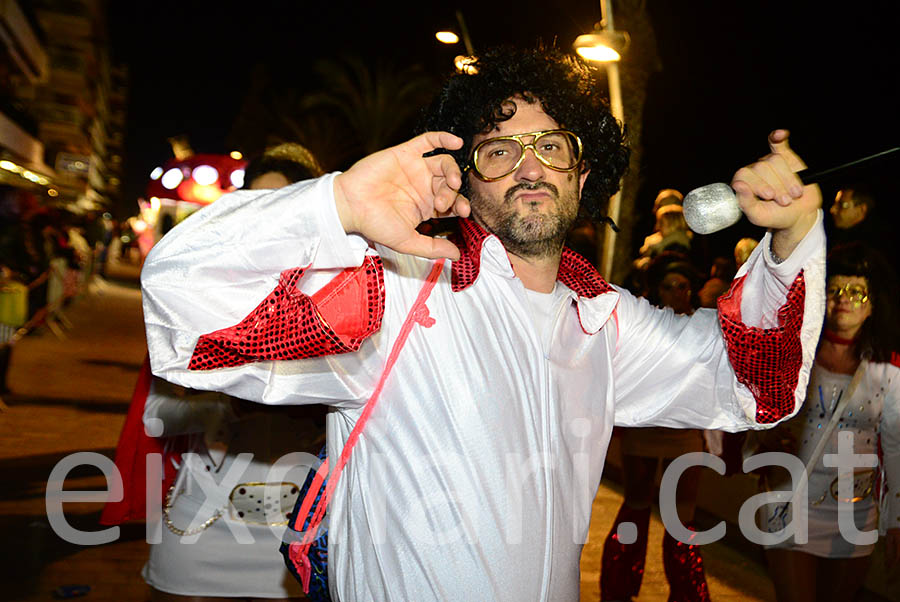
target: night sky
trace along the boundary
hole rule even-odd
[[[792,129],[792,144],[811,166],[828,166],[899,144],[897,79],[900,61],[896,38],[897,10],[892,2],[845,2],[839,14],[837,4],[767,0],[743,1],[647,0],[663,70],[651,77],[644,126],[643,188],[638,207],[650,206],[655,189],[673,187],[686,191],[708,182],[728,180],[736,167],[766,153],[765,134],[776,126]],[[301,93],[315,86],[310,68],[316,58],[356,52],[372,64],[379,57],[401,65],[417,62],[439,82],[463,47],[439,45],[432,34],[439,28],[455,27],[454,9],[464,13],[476,50],[499,43],[533,44],[538,39],[565,47],[600,18],[599,3],[559,1],[420,3],[414,9],[397,2],[354,3],[335,0],[323,3],[260,0],[248,4],[160,1],[149,3],[112,2],[110,21],[114,58],[130,65],[129,129],[126,136],[126,215],[143,191],[149,171],[172,156],[167,136],[186,134],[196,152],[229,152],[228,138],[255,73]],[[881,194],[879,212],[894,218],[900,187],[886,168],[862,173]],[[834,185],[823,187],[827,207],[834,193]],[[642,41],[633,37],[632,48]]]

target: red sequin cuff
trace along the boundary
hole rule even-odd
[[[339,354],[358,350],[363,340],[380,328],[384,310],[384,280],[382,260],[368,255],[363,264],[356,268],[348,268],[311,297],[302,293],[296,285],[305,273],[304,267],[282,271],[278,284],[272,293],[244,319],[234,326],[200,336],[188,366],[190,370],[206,370],[238,366],[257,361],[292,360]]]
[[[802,362],[802,349],[800,335],[804,311],[805,281],[801,270],[787,293],[785,304],[778,311],[778,327],[766,329],[748,326],[741,322],[741,296],[744,278],[736,279],[729,292],[722,296],[718,303],[718,315],[726,345],[729,359],[738,381],[748,387],[756,400],[756,422],[763,424],[775,422],[790,414],[795,409],[795,394]]]

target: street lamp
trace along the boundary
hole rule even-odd
[[[612,7],[612,0],[601,0],[602,19],[593,32],[579,36],[573,44],[575,51],[585,59],[595,62],[602,62],[606,69],[608,81],[611,113],[615,119],[624,124],[625,121],[618,67],[618,60],[630,41],[627,33],[614,30]],[[616,231],[611,228],[605,233],[600,261],[600,272],[607,278],[611,278],[616,235]],[[619,219],[621,204],[621,186],[619,191],[609,199],[608,217],[617,223]]]
[[[454,44],[458,43],[461,37],[464,43],[468,56],[473,57],[475,54],[473,46],[461,11],[457,10],[455,14],[460,31],[460,36],[455,32],[448,30],[437,31],[434,36],[441,42],[447,44]]]
[[[469,56],[457,55],[454,60],[454,65],[457,71],[464,74],[471,75],[476,74],[478,70],[475,64],[477,59],[473,56]]]
[[[595,62],[616,62],[621,59],[621,55],[627,47],[630,40],[626,32],[606,30],[602,29],[602,23],[598,23],[591,33],[578,36],[573,45],[577,53],[587,60]]]
[[[445,44],[455,44],[459,42],[459,36],[455,32],[448,30],[443,30],[435,33],[435,36],[437,40]]]

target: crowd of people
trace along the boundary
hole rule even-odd
[[[658,428],[620,429],[624,500],[604,545],[600,595],[603,600],[623,600],[639,595],[645,559],[650,511],[657,494],[653,484],[670,462],[684,454],[704,450],[725,458],[731,474],[740,471],[741,455],[774,451],[790,453],[809,463],[809,544],[790,538],[765,549],[778,601],[853,600],[866,575],[874,544],[855,545],[844,538],[838,523],[837,468],[825,466],[822,455],[836,453],[840,429],[855,432],[854,453],[879,455],[880,465],[857,473],[851,502],[855,525],[864,532],[879,528],[887,536],[886,551],[889,566],[897,566],[900,541],[900,505],[876,485],[900,481],[900,387],[897,350],[900,334],[898,277],[883,252],[891,243],[879,234],[871,217],[876,198],[866,185],[854,182],[839,189],[829,210],[826,316],[806,399],[798,416],[747,440],[720,432]],[[759,243],[750,237],[736,240],[733,257],[705,257],[690,245],[694,236],[683,219],[682,194],[674,189],[661,189],[653,205],[655,228],[638,251],[629,280],[632,290],[656,305],[687,315],[701,307],[716,308],[717,299],[729,291],[734,276]],[[671,600],[708,600],[700,546],[678,546],[667,532],[662,544],[664,571],[672,591]],[[680,478],[676,501],[679,518],[686,525],[693,519],[699,480],[698,467],[692,467]],[[761,472],[761,487],[766,491],[791,489],[790,474],[771,468]],[[784,506],[768,505],[759,519],[763,528],[774,533],[785,527]],[[637,535],[626,544],[620,542],[619,526],[625,522],[637,525]],[[851,385],[857,371],[865,381]],[[816,444],[824,438],[828,442],[816,452]],[[833,416],[838,429],[827,428]],[[708,278],[702,276],[709,264]]]
[[[50,269],[54,259],[63,259],[68,269],[84,270],[91,269],[93,265],[109,247],[113,239],[117,225],[108,213],[90,212],[78,214],[59,208],[37,206],[29,193],[9,188],[1,191],[0,211],[4,214],[0,231],[0,256],[5,277],[26,284],[33,282]]]
[[[7,392],[6,377],[14,340],[30,328],[52,322],[67,304],[83,289],[94,274],[100,272],[113,236],[113,221],[98,213],[76,214],[57,208],[41,207],[30,193],[10,187],[0,187],[0,297],[0,393]]]
[[[655,227],[639,249],[626,289],[606,282],[583,255],[593,257],[590,218],[600,219],[629,159],[623,129],[593,93],[592,73],[578,60],[553,49],[487,51],[472,74],[454,74],[427,113],[420,137],[365,158],[342,174],[298,173],[261,158],[247,189],[224,197],[167,233],[147,259],[142,277],[149,357],[116,461],[132,465],[138,438],[157,439],[179,470],[163,493],[164,531],[143,572],[156,600],[243,598],[292,599],[308,594],[341,600],[577,600],[580,556],[614,425],[622,431],[624,502],[604,546],[600,580],[602,600],[631,600],[640,590],[657,474],[683,453],[723,450],[722,433],[778,427],[748,441],[792,452],[813,465],[808,496],[819,500],[809,542],[779,544],[768,551],[779,600],[849,599],[862,581],[843,578],[841,590],[815,584],[851,572],[860,577],[872,545],[828,546],[838,532],[836,470],[826,467],[817,449],[823,423],[844,424],[832,436],[853,430],[861,453],[879,452],[880,464],[853,499],[860,529],[872,529],[878,505],[890,563],[900,562],[900,454],[895,280],[874,249],[838,245],[827,260],[821,192],[795,177],[802,165],[782,129],[769,134],[770,155],[737,171],[732,186],[749,221],[767,231],[758,239],[736,240],[733,256],[703,258],[685,221],[680,191],[662,189],[653,204]],[[709,600],[700,547],[665,533],[663,562],[673,600]],[[314,451],[324,433],[328,458],[314,479],[266,482],[270,461],[290,451]],[[689,470],[680,480],[675,501],[680,522],[692,527],[699,475]],[[842,190],[832,210],[835,228],[849,229],[840,212],[864,217],[862,186]],[[313,560],[313,545],[327,507],[327,556]],[[432,218],[456,218],[449,237],[433,237]],[[327,406],[324,423],[307,408]],[[129,507],[146,507],[143,499],[125,499]],[[238,461],[243,451],[256,455],[253,463]]]

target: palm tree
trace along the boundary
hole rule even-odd
[[[316,76],[313,91],[285,84],[290,78],[271,76],[263,66],[256,68],[239,114],[228,137],[230,144],[254,154],[271,145],[287,141],[298,142],[311,150],[326,170],[344,169],[361,157],[402,140],[410,135],[415,118],[430,99],[435,88],[435,81],[418,65],[401,67],[380,58],[372,68],[358,56],[345,56],[338,59],[322,59],[314,63],[312,69]],[[296,81],[312,80],[307,73],[299,73]]]
[[[434,90],[434,82],[418,64],[400,68],[380,58],[372,70],[360,57],[348,55],[338,59],[322,59],[315,64],[314,69],[321,79],[321,90],[301,97],[298,108],[301,114],[330,115],[338,117],[347,126],[358,155],[364,156],[397,142],[409,134],[413,120],[430,99]]]

